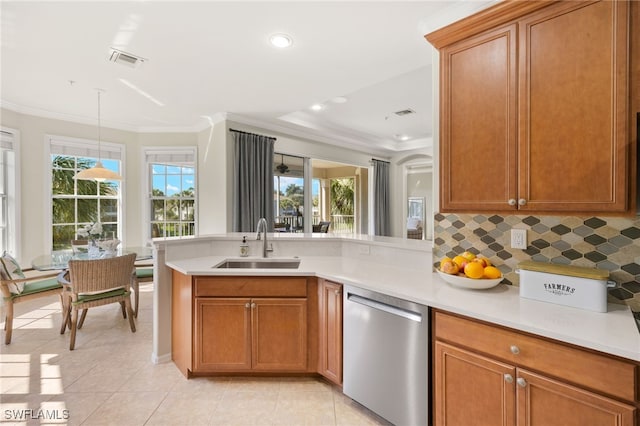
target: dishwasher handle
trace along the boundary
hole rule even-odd
[[[398,307],[364,297],[350,293],[346,296],[348,301],[382,311],[386,312],[390,314],[402,317],[406,319],[420,323],[422,320],[422,314],[418,313]]]

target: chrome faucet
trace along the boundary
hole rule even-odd
[[[262,232],[264,233],[263,246],[263,258],[267,258],[267,253],[273,251],[273,247],[268,247],[267,238],[267,223],[265,218],[260,218],[257,224],[257,230],[256,228],[257,236],[256,240],[261,240],[261,236],[260,233]]]

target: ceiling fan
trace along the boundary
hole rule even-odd
[[[281,174],[285,174],[289,172],[289,168],[285,163],[284,165],[283,156],[281,153],[281,164],[279,164],[276,168]]]

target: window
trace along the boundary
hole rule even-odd
[[[284,225],[285,229],[296,232],[304,232],[303,218],[304,208],[304,159],[300,157],[276,153],[274,155],[274,217],[276,223]]]
[[[51,188],[52,200],[51,209],[52,249],[57,250],[70,248],[71,239],[76,239],[78,230],[88,224],[101,221],[103,228],[103,238],[120,238],[121,196],[121,183],[117,181],[100,182],[74,179],[75,174],[80,170],[92,167],[100,158],[105,168],[120,173],[122,145],[101,143],[101,149],[99,153],[97,142],[60,138],[50,138],[51,164]]]
[[[144,152],[149,174],[149,211],[148,234],[151,238],[162,237],[175,237],[196,235],[196,172],[195,168],[196,154],[196,148],[166,148],[160,149],[148,148]]]
[[[332,232],[339,233],[354,233],[354,228],[355,186],[355,179],[352,177],[344,177],[340,178],[334,178],[330,180],[330,194],[331,204],[330,208],[331,212]]]
[[[18,257],[18,216],[16,212],[19,202],[18,175],[16,166],[18,159],[17,147],[18,149],[17,132],[3,128],[0,134],[0,253],[6,251],[15,257]]]

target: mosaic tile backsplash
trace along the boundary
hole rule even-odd
[[[609,301],[629,304],[634,311],[640,311],[640,218],[600,217],[573,217],[545,216],[461,214],[446,214],[436,213],[435,218],[434,247],[434,258],[436,262],[443,256],[454,256],[468,250],[491,259],[505,276],[504,284],[519,285],[519,276],[514,272],[521,261],[530,260],[607,269],[610,273],[610,278],[618,283],[617,287],[609,291]],[[527,229],[527,250],[510,248],[510,232],[512,228]]]

